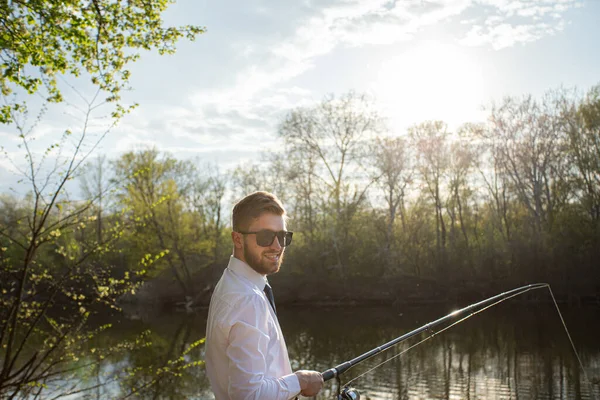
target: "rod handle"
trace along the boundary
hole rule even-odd
[[[328,380],[332,379],[337,376],[337,370],[334,368],[332,368],[321,373],[324,381],[328,381]]]

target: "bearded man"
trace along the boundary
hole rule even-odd
[[[277,317],[273,294],[266,276],[278,272],[283,261],[285,248],[292,242],[292,232],[286,230],[286,213],[280,201],[272,194],[265,192],[255,192],[245,197],[234,206],[232,214],[232,226],[233,254],[212,295],[209,310],[206,337],[206,369],[216,400],[258,399],[265,400],[291,399],[300,394],[304,396],[315,396],[323,386],[323,378],[319,372],[302,370],[292,373],[286,346]]]

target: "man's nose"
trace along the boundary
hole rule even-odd
[[[272,243],[269,247],[278,251],[282,249],[282,247],[279,242],[277,235],[276,235]]]

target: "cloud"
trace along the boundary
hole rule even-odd
[[[230,10],[234,2],[206,7],[215,17],[207,35],[197,41],[177,76],[184,82],[140,75],[139,86],[145,88],[148,98],[103,141],[99,150],[116,157],[119,153],[150,146],[187,158],[197,156],[229,165],[259,158],[260,151],[276,151],[281,145],[277,135],[277,126],[289,109],[312,104],[320,100],[323,94],[316,82],[303,83],[301,77],[319,67],[319,61],[336,50],[384,47],[426,37],[433,31],[444,35],[444,40],[468,46],[488,46],[497,50],[521,44],[527,44],[562,31],[568,22],[567,12],[583,3],[579,0],[342,0],[286,2],[260,0],[239,5],[236,13]],[[56,113],[56,118],[37,127],[36,157],[68,126],[77,124],[79,115],[72,112],[68,115]],[[14,136],[0,132],[0,141],[12,149],[15,160],[22,160],[22,154],[17,152]],[[0,160],[0,169],[15,170],[6,160]],[[157,87],[164,98],[152,99]],[[101,134],[102,129],[94,127],[95,135]],[[204,54],[205,58],[196,57],[198,52]],[[170,63],[164,70],[173,70]]]
[[[3,154],[0,158],[0,168],[6,170],[4,171],[13,174],[20,174],[13,160],[15,158],[24,158],[26,153],[22,153],[17,153]],[[1,176],[4,176],[4,173],[0,173]]]
[[[442,0],[434,1],[412,0],[335,0],[326,4],[307,1],[284,6],[277,2],[262,2],[250,17],[278,25],[252,33],[251,37],[236,36],[234,27],[223,36],[221,45],[229,49],[227,54],[233,54],[218,75],[227,77],[217,86],[205,85],[180,99],[177,105],[145,104],[143,110],[137,110],[118,127],[119,137],[111,139],[104,147],[126,152],[130,147],[154,145],[163,150],[181,154],[223,155],[235,152],[237,159],[244,154],[251,158],[259,151],[277,148],[277,126],[289,109],[316,103],[324,93],[298,85],[298,78],[318,65],[319,59],[340,48],[354,48],[391,45],[417,38],[431,28],[444,33],[446,41],[456,41],[465,46],[488,46],[499,49],[534,41],[561,31],[565,25],[565,12],[581,3],[577,0],[537,0],[525,1],[503,0]],[[250,20],[244,22],[246,27],[252,24]]]
[[[3,146],[5,143],[18,144],[21,140],[17,134],[12,134],[4,132],[0,132],[0,142]]]
[[[491,45],[494,49],[498,50],[516,45],[529,43],[562,31],[566,23],[564,15],[569,9],[582,6],[581,0],[540,0],[528,1],[496,0],[483,0],[479,5],[490,15],[481,23],[475,23],[460,41],[461,45],[476,46]]]
[[[465,45],[478,46],[490,43],[495,50],[499,50],[508,47],[514,46],[515,44],[532,42],[544,37],[556,34],[564,29],[564,23],[561,21],[555,26],[544,23],[528,25],[514,25],[506,23],[502,23],[488,28],[481,26],[474,26],[461,43]]]
[[[185,106],[140,109],[119,128],[120,134],[103,145],[104,148],[113,148],[119,153],[139,148],[152,147],[188,158],[198,155],[209,160],[223,159],[225,153],[246,154],[251,157],[263,150],[271,150],[279,145],[276,139],[277,123],[282,115],[281,107],[289,107],[289,99],[306,95],[308,91],[295,87],[274,92],[253,102],[234,98],[228,100],[223,93],[211,102],[204,96],[195,104]]]
[[[238,50],[242,67],[237,70],[233,84],[228,87],[200,91],[190,96],[186,111],[178,118],[189,121],[184,128],[174,123],[169,124],[172,130],[181,131],[180,135],[198,143],[206,143],[207,135],[219,143],[220,137],[242,132],[251,137],[272,140],[278,123],[289,109],[313,103],[321,99],[322,93],[315,96],[313,92],[305,88],[288,86],[290,81],[315,67],[316,60],[339,47],[353,47],[390,44],[409,40],[423,28],[435,24],[461,12],[470,4],[470,0],[456,0],[434,3],[418,0],[391,2],[385,0],[355,0],[336,2],[327,6],[312,6],[309,2],[303,18],[297,19],[295,28],[286,30],[290,34],[279,36],[276,41],[271,37],[265,37],[263,41],[256,41],[251,44],[236,42],[229,44]],[[165,115],[161,117],[169,122],[173,118]]]
[[[344,1],[319,10],[315,10],[315,15],[307,19],[298,26],[293,36],[282,43],[273,47],[271,51],[271,66],[278,64],[272,60],[279,60],[280,65],[285,66],[285,60],[305,68],[312,66],[314,58],[328,53],[339,46],[353,47],[367,45],[385,45],[409,40],[422,29],[459,14],[469,6],[470,0],[453,0],[441,2],[399,1],[392,3],[386,0],[354,1]],[[305,72],[300,68],[293,73]],[[273,76],[272,70],[268,76]]]
[[[454,38],[464,45],[471,46],[491,45],[495,50],[523,43],[528,43],[549,35],[554,35],[564,28],[564,12],[580,4],[580,0],[539,0],[525,1],[503,0],[443,0],[433,1],[411,0],[394,1],[384,0],[342,0],[326,6],[317,6],[307,3],[312,12],[300,19],[290,35],[281,36],[277,42],[268,37],[263,44],[255,43],[241,47],[251,63],[238,70],[234,85],[226,89],[194,96],[192,102],[200,107],[212,101],[233,105],[251,102],[260,94],[272,95],[269,91],[281,87],[286,83],[313,68],[317,59],[341,47],[357,47],[369,45],[387,45],[408,41],[426,29],[448,23],[455,17],[461,18],[467,11],[477,16],[468,20],[472,28]]]

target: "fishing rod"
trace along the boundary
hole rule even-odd
[[[536,289],[547,288],[549,289],[572,346],[579,360],[579,358],[565,324],[553,294],[548,283],[534,283],[507,291],[455,311],[434,321],[428,323],[416,329],[371,350],[353,359],[322,372],[323,380],[326,381],[336,378],[338,381],[338,400],[356,400],[360,399],[360,395],[357,390],[347,386],[340,394],[340,383],[339,376],[352,367],[388,349],[393,346],[411,338],[425,331],[433,332],[426,340],[432,337],[437,333],[433,331],[434,327],[471,312],[469,315],[458,321],[455,324],[461,322],[470,317],[486,309],[502,302],[508,299]],[[454,325],[453,324],[442,330],[444,330]]]

